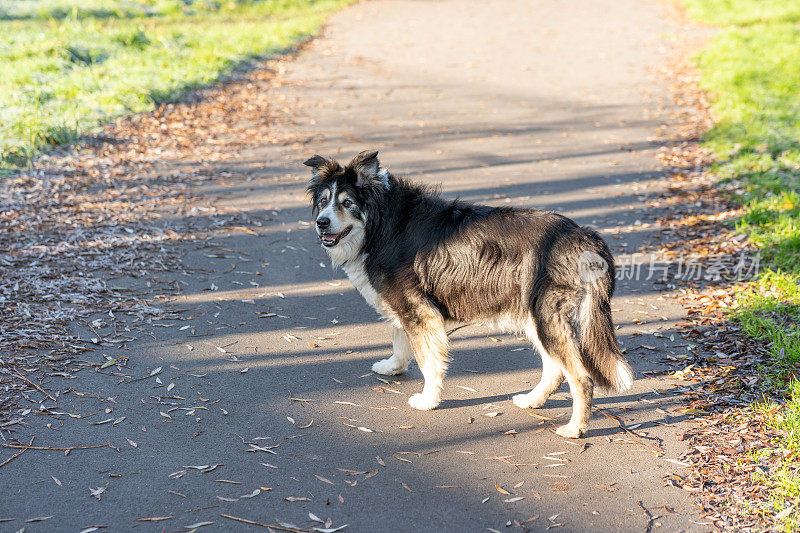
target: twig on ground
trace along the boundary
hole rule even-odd
[[[650,533],[652,529],[653,524],[656,518],[652,514],[643,504],[642,501],[637,501],[638,506],[643,510],[645,514],[648,519],[648,524],[646,529],[646,533]]]
[[[303,530],[294,528],[262,523],[243,518],[237,517],[223,513],[220,516],[233,520],[248,524],[255,525],[276,530],[289,532],[292,533],[308,533],[308,530]]]
[[[289,393],[289,399],[290,401],[301,402],[310,402],[315,401],[310,399],[297,398],[293,398],[291,395],[291,390]]]
[[[15,374],[15,376],[23,380],[28,383],[47,396],[51,401],[56,402],[56,399],[48,393],[40,386],[34,382],[24,376],[20,374]]]
[[[35,437],[32,437],[30,442],[29,445],[21,445],[21,447],[20,451],[16,453],[1,463],[0,462],[0,467],[4,466],[14,459],[19,456],[27,450],[30,449],[30,446],[33,442]]]
[[[111,446],[112,442],[108,442],[101,445],[62,447],[35,446],[20,444],[14,444],[0,443],[0,446],[8,448],[23,448],[23,451],[28,449],[41,450],[70,451],[77,449],[91,449]]]

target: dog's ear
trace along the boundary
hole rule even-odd
[[[328,160],[322,156],[318,155],[314,155],[314,156],[305,161],[303,164],[312,168],[315,169],[326,164]]]
[[[338,162],[332,159],[328,159],[319,155],[315,155],[304,162],[304,165],[311,167],[313,175],[311,183],[311,187],[323,180],[328,176],[336,172],[341,168]]]
[[[376,181],[381,182],[380,174],[380,164],[377,156],[379,151],[363,151],[352,160],[349,166],[355,170],[357,177],[356,185],[360,187],[368,186],[372,184]]]

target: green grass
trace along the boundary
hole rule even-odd
[[[25,164],[40,150],[49,146],[72,142],[81,135],[119,116],[152,110],[156,104],[176,99],[186,91],[212,82],[245,60],[279,51],[316,31],[326,17],[349,0],[0,0],[0,62],[3,66],[3,75],[0,79],[0,168],[6,169]]]
[[[798,456],[800,452],[800,381],[793,380],[788,391],[788,401],[782,405],[777,405],[770,403],[759,404],[753,408],[761,411],[769,417],[774,428],[784,433],[785,437],[778,443],[777,452],[783,456],[776,471],[769,477],[761,476],[760,482],[768,484],[771,488],[770,501],[773,513],[781,517],[779,521],[784,531],[791,532],[800,530],[800,515],[797,511],[796,505],[800,500],[800,466]]]
[[[708,23],[719,25],[746,25],[764,22],[795,22],[800,21],[800,6],[795,0],[684,0],[688,15],[692,18]]]
[[[713,170],[721,180],[735,184],[736,199],[744,208],[744,214],[737,223],[737,229],[747,234],[762,256],[763,273],[739,297],[732,315],[741,324],[745,334],[768,343],[771,355],[761,369],[766,385],[786,399],[782,405],[753,406],[771,414],[775,428],[787,435],[778,446],[785,452],[778,472],[768,481],[774,485],[772,506],[786,532],[800,527],[800,479],[797,474],[800,450],[800,383],[797,378],[800,361],[800,24],[800,0],[684,0],[689,15],[701,21],[719,25],[720,29],[697,59],[701,74],[701,86],[710,96],[715,125],[703,142],[717,157]]]
[[[770,444],[776,447],[782,455],[777,471],[768,479],[754,479],[755,482],[768,483],[771,487],[771,510],[778,517],[784,531],[797,531],[800,526],[800,425],[800,382],[797,377],[800,366],[800,275],[767,270],[739,297],[732,315],[741,325],[744,334],[756,339],[767,341],[771,357],[767,359],[759,370],[763,378],[763,385],[782,394],[785,399],[781,404],[766,402],[752,407],[764,413],[770,419],[773,426],[785,435],[781,440]]]

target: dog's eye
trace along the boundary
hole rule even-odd
[[[322,198],[321,200],[320,198],[319,204],[324,207],[327,203],[327,199],[326,198]]]
[[[346,208],[348,208],[353,205],[353,202],[349,199],[345,199],[342,203],[342,205]]]

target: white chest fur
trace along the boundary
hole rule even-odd
[[[396,322],[396,317],[391,309],[382,299],[370,282],[369,278],[364,267],[363,257],[360,257],[346,263],[342,267],[353,285],[370,305],[380,314],[389,321]]]

